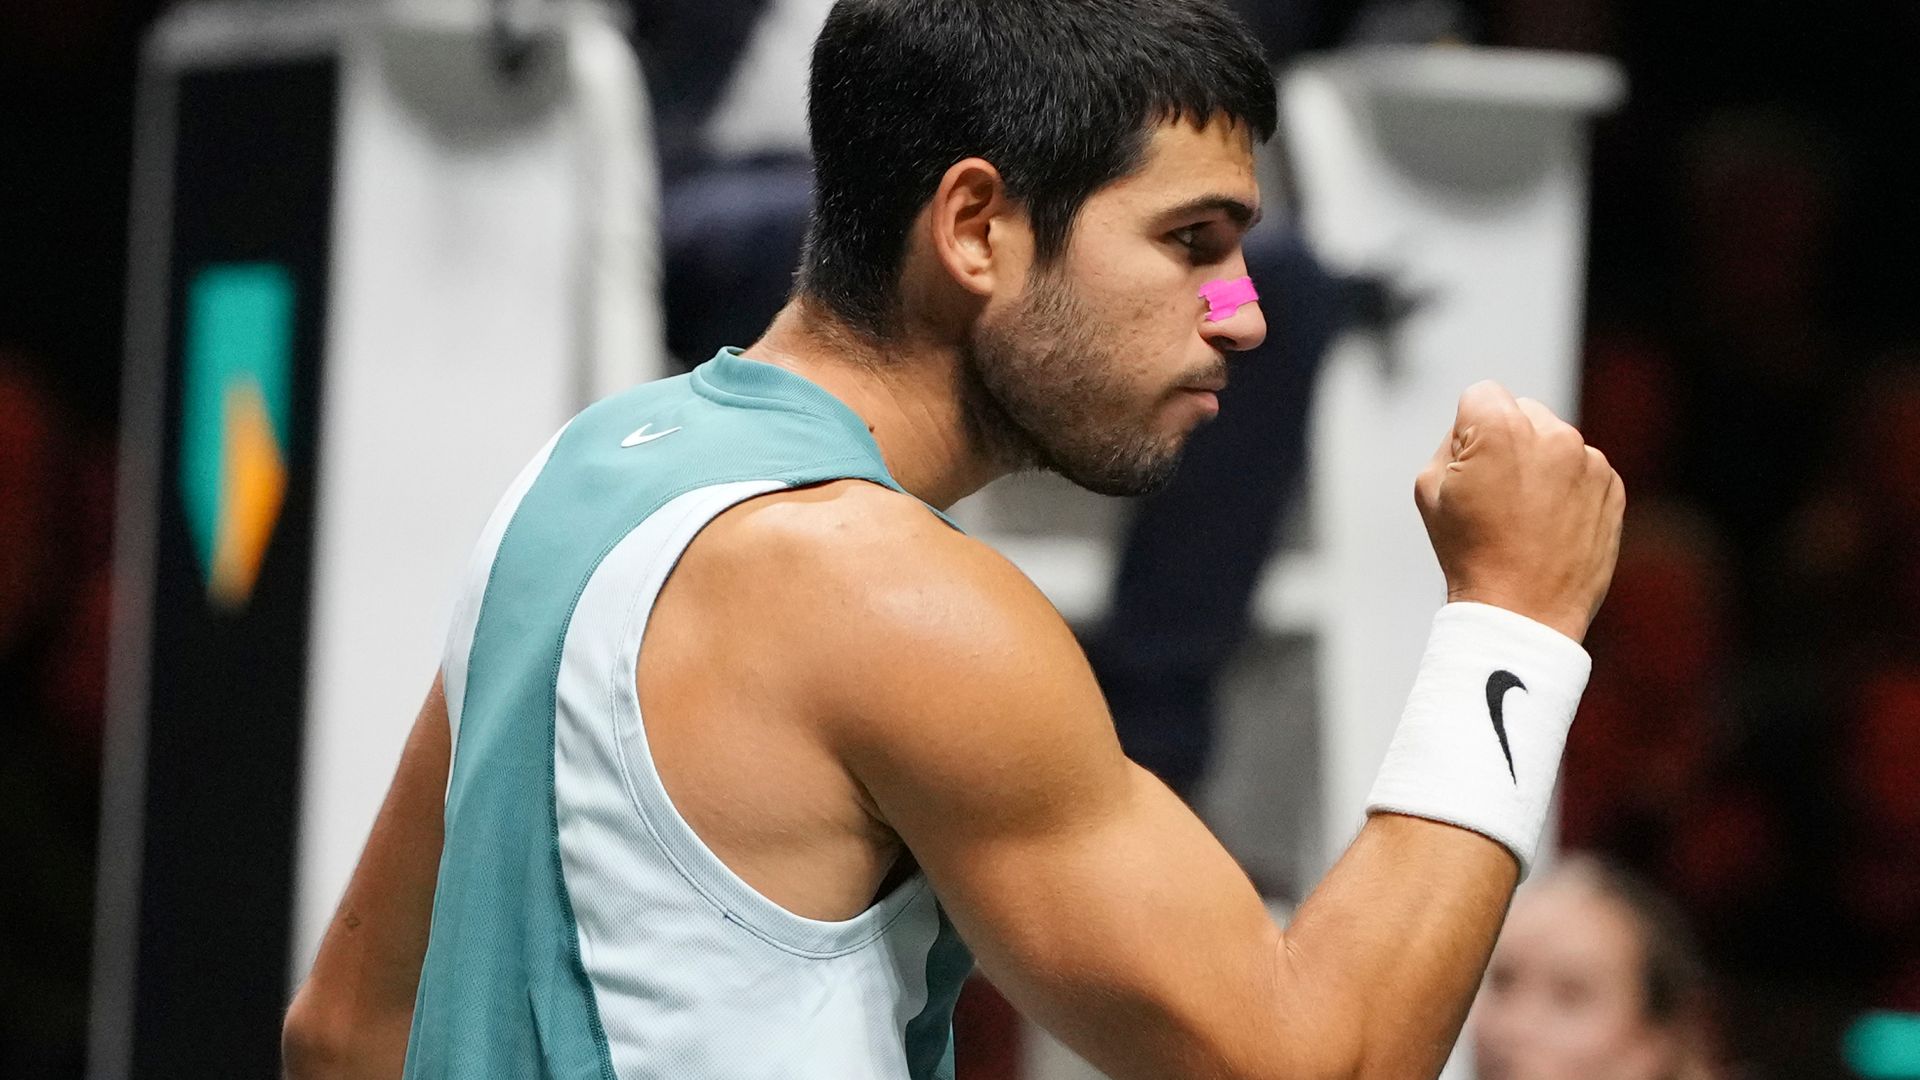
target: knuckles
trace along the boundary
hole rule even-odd
[[[1541,444],[1557,456],[1568,458],[1584,454],[1589,448],[1578,430],[1564,422],[1557,422],[1538,431],[1538,438]]]

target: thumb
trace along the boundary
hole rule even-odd
[[[1507,431],[1506,418],[1523,416],[1515,397],[1496,381],[1484,380],[1467,388],[1459,399],[1452,428],[1416,480],[1415,489],[1416,503],[1424,518],[1429,518],[1437,507],[1442,486],[1450,465],[1462,458],[1468,448],[1491,432]]]
[[[1515,396],[1497,381],[1484,380],[1467,388],[1459,399],[1453,433],[1454,457],[1459,458],[1465,450],[1489,437],[1502,437],[1512,432],[1515,421],[1525,422],[1525,415]]]

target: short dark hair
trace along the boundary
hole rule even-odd
[[[1248,127],[1260,143],[1271,137],[1278,125],[1274,76],[1259,44],[1236,15],[1215,0],[838,0],[814,46],[808,115],[816,171],[813,211],[798,281],[800,290],[856,329],[877,337],[888,337],[894,320],[899,275],[912,222],[952,164],[975,155],[992,163],[1029,214],[1042,263],[1064,252],[1075,218],[1090,195],[1141,168],[1153,126],[1180,118],[1202,125],[1221,115]]]

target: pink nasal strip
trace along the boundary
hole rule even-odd
[[[1244,276],[1236,279],[1223,279],[1210,282],[1201,289],[1200,297],[1209,303],[1208,321],[1220,322],[1235,316],[1242,306],[1258,302],[1259,297],[1251,277]]]

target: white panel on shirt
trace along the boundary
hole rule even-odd
[[[635,682],[642,635],[673,632],[647,623],[654,601],[688,543],[718,514],[743,500],[785,487],[774,480],[710,486],[679,497],[649,517],[611,551],[589,580],[566,632],[558,683],[555,737],[556,806],[563,877],[575,915],[579,946],[619,1079],[719,1075],[744,1080],[896,1080],[907,1075],[902,1032],[926,1004],[926,960],[939,928],[934,896],[922,876],[850,921],[830,923],[795,916],[754,891],[708,850],[672,806],[649,756]]]

